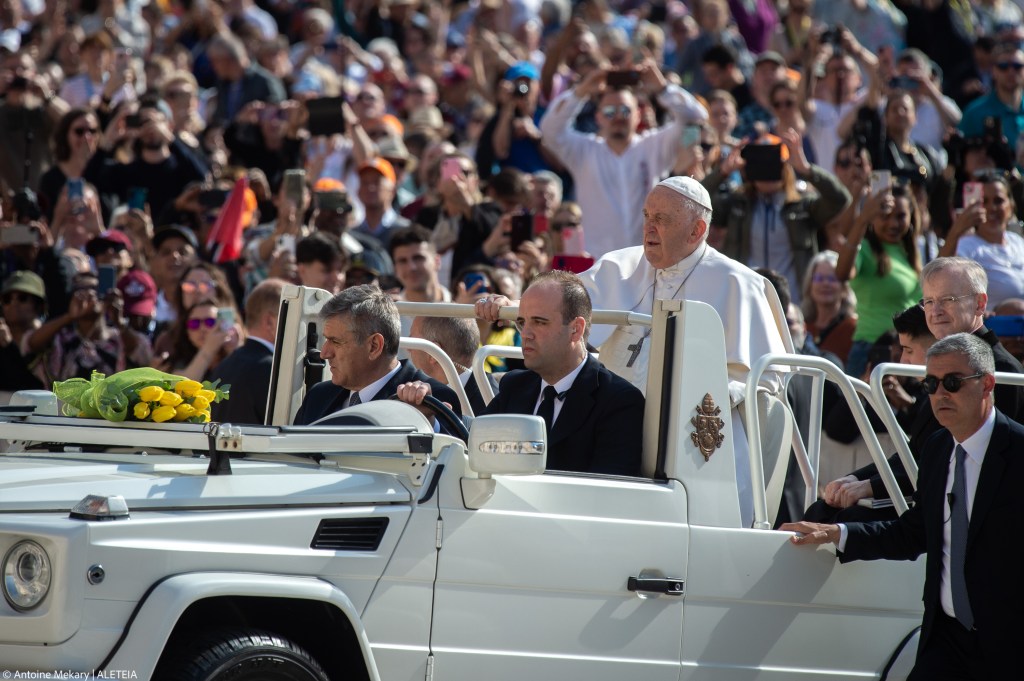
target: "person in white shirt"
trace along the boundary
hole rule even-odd
[[[667,82],[653,60],[645,60],[638,66],[640,85],[670,111],[674,121],[659,128],[637,133],[640,116],[636,94],[628,88],[619,89],[608,85],[609,69],[595,69],[579,85],[556,98],[540,123],[543,142],[572,173],[586,229],[586,250],[596,257],[617,249],[638,244],[642,239],[641,209],[647,193],[660,179],[669,174],[681,144],[685,124],[707,121],[708,113],[690,93]],[[573,122],[586,103],[594,96],[600,97],[596,118],[598,134],[579,132],[573,129]]]
[[[1024,622],[1019,615],[1024,590],[1019,576],[1024,554],[1021,543],[1006,535],[1024,522],[1024,513],[1018,501],[1019,481],[1024,473],[1024,428],[994,408],[995,367],[992,350],[985,341],[969,333],[957,333],[937,341],[927,352],[925,387],[936,419],[945,429],[930,438],[922,455],[914,506],[896,520],[869,523],[825,524],[803,522],[784,524],[779,530],[798,533],[790,539],[795,545],[837,544],[839,561],[886,559],[913,560],[926,553],[923,619],[916,663],[907,681],[1002,678],[1017,665],[1016,650],[1024,634]]]

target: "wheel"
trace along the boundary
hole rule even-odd
[[[259,631],[228,630],[211,633],[199,638],[175,652],[166,663],[162,663],[154,676],[155,681],[331,681],[320,665],[300,646],[274,633]]]
[[[457,414],[444,403],[432,395],[426,395],[423,400],[422,405],[429,408],[436,416],[436,417],[448,427],[450,433],[467,442],[469,438],[469,430],[458,414]],[[398,400],[397,394],[392,396],[388,399],[394,400]]]

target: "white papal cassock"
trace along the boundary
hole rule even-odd
[[[707,303],[721,315],[724,326],[733,430],[734,434],[738,492],[743,525],[749,527],[754,517],[746,436],[738,408],[743,400],[746,380],[753,362],[764,354],[786,352],[782,334],[789,333],[785,321],[773,313],[766,291],[771,285],[766,279],[742,264],[723,255],[705,243],[673,267],[657,270],[645,259],[643,246],[622,249],[606,254],[588,271],[580,275],[591,297],[595,309],[627,310],[651,315],[655,299],[691,300]],[[610,370],[629,380],[645,392],[650,344],[646,339],[647,327],[597,325],[591,331],[590,342],[599,349],[601,362]],[[779,373],[765,372],[759,384],[778,396],[783,386]],[[629,348],[642,339],[641,349],[632,366],[627,366],[634,351]]]

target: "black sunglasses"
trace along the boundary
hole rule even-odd
[[[948,374],[940,379],[932,375],[927,375],[921,382],[921,386],[927,394],[932,395],[936,393],[940,382],[946,391],[950,393],[956,393],[961,389],[965,381],[981,377],[986,374],[980,373],[963,377],[953,374]]]

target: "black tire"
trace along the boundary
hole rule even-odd
[[[328,676],[312,656],[298,645],[276,634],[263,631],[224,630],[208,634],[196,639],[174,653],[160,665],[154,677],[155,681],[330,681]]]

